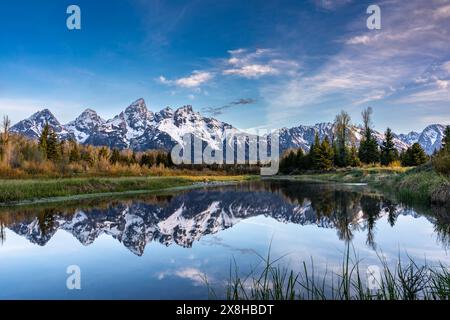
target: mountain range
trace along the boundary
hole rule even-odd
[[[182,141],[182,137],[186,134],[192,134],[208,143],[214,144],[225,138],[225,131],[238,133],[243,132],[229,124],[210,117],[205,117],[193,110],[192,106],[184,106],[175,110],[168,107],[158,112],[153,112],[147,108],[144,99],[138,99],[119,114],[108,120],[103,119],[93,109],[87,109],[75,119],[66,124],[61,124],[49,109],[45,109],[37,112],[14,125],[9,131],[20,134],[36,140],[40,135],[45,124],[48,123],[55,131],[60,139],[65,140],[72,139],[84,144],[123,149],[129,148],[138,151],[153,149],[171,150],[173,146]],[[333,123],[324,122],[311,126],[300,125],[296,127],[280,129],[280,150],[284,151],[290,148],[301,148],[307,152],[314,140],[315,132],[322,139],[326,136],[333,137]],[[394,134],[394,142],[398,150],[405,149],[417,142],[423,147],[427,154],[431,154],[436,150],[440,149],[444,130],[444,124],[431,124],[421,132],[412,132],[405,134]],[[356,145],[361,141],[363,130],[360,126],[352,126],[351,134]],[[384,134],[374,130],[374,134],[380,145],[384,138]]]

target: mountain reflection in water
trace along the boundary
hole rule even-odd
[[[5,227],[39,246],[45,246],[58,230],[64,230],[70,233],[84,245],[90,245],[103,233],[117,240],[137,256],[143,255],[146,245],[152,241],[156,241],[168,246],[174,243],[183,247],[191,247],[195,241],[208,234],[214,234],[231,227],[248,218],[263,215],[270,217],[280,222],[301,225],[315,225],[319,228],[334,228],[339,239],[347,241],[351,240],[355,231],[365,232],[367,245],[372,248],[376,247],[374,228],[378,219],[386,216],[390,225],[394,226],[398,216],[403,215],[416,218],[422,215],[411,208],[370,192],[363,187],[339,187],[323,184],[310,184],[294,182],[286,182],[262,181],[217,188],[192,190],[172,195],[144,196],[126,200],[99,200],[72,206],[68,205],[47,207],[12,209],[4,209],[0,214],[0,241],[5,243]],[[435,208],[433,212],[423,214],[434,226],[437,237],[446,248],[449,243],[450,221],[446,208]]]

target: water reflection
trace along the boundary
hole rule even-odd
[[[376,250],[376,224],[381,217],[385,217],[393,228],[399,215],[415,217],[421,216],[415,210],[362,188],[286,182],[255,182],[219,188],[194,190],[173,195],[148,196],[124,200],[95,201],[83,204],[33,208],[12,209],[0,211],[0,242],[5,243],[5,227],[35,244],[45,246],[58,230],[64,230],[70,233],[84,245],[91,245],[100,235],[105,234],[117,240],[136,255],[141,256],[147,244],[155,240],[167,246],[174,244],[184,247],[190,247],[204,235],[217,233],[222,230],[232,227],[247,218],[264,215],[283,223],[291,223],[299,225],[315,225],[320,228],[334,228],[340,240],[351,241],[356,231],[365,233],[367,246]],[[446,248],[450,242],[450,220],[447,208],[434,208],[432,212],[421,212],[433,224],[438,239]]]

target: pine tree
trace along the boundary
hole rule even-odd
[[[120,151],[116,148],[114,148],[111,155],[110,160],[111,163],[114,164],[118,163],[121,159]]]
[[[295,164],[296,162],[296,167],[300,170],[304,170],[306,169],[305,162],[305,156],[303,151],[300,147],[297,151],[296,155]]]
[[[318,150],[318,154],[316,157],[317,161],[316,166],[317,169],[324,170],[330,170],[333,166],[333,161],[334,153],[332,148],[327,137],[322,141]]]
[[[394,138],[392,132],[390,128],[387,128],[386,132],[385,133],[385,139],[382,144],[381,148],[380,161],[382,165],[388,165],[397,160],[398,160],[398,152],[393,141]]]
[[[143,154],[141,158],[140,163],[141,166],[145,166],[152,167],[155,163],[153,155],[149,153],[145,153],[147,154]],[[280,165],[281,167],[281,164]]]
[[[101,159],[107,159],[109,154],[108,148],[104,147],[102,147],[98,152],[98,158]]]
[[[351,149],[350,147],[349,161],[348,161],[350,166],[352,167],[356,167],[360,166],[361,163],[359,158],[358,155],[358,150],[354,143],[353,145],[352,143]]]
[[[136,164],[138,163],[137,159],[136,152],[133,151],[132,155],[130,159],[130,164]]]
[[[44,127],[39,138],[39,143],[38,141],[39,148],[44,156],[45,157],[47,157],[47,150],[48,140],[50,128],[47,122],[44,126]]]
[[[378,144],[376,140],[373,136],[371,126],[371,122],[372,108],[369,107],[362,112],[363,123],[364,127],[364,137],[360,143],[358,155],[362,163],[371,164],[379,162],[379,155]]]
[[[58,161],[60,153],[59,150],[59,142],[56,134],[54,130],[50,127],[49,128],[49,132],[47,140],[47,146],[46,153],[47,159],[54,161]]]
[[[410,147],[406,150],[406,151],[402,153],[401,161],[403,166],[417,166],[425,163],[428,161],[428,157],[419,143],[415,143]]]
[[[320,141],[318,133],[316,131],[314,141],[310,149],[310,157],[312,168],[316,169],[320,169],[320,164],[319,164],[321,159],[320,158]]]
[[[441,148],[442,152],[447,153],[447,154],[450,153],[450,124],[448,127],[447,125],[444,131],[444,136],[442,140],[442,146]]]
[[[78,146],[79,145],[75,142],[72,142],[71,145],[71,149],[69,153],[69,161],[72,162],[76,162],[80,161],[81,157],[80,152]]]
[[[281,166],[282,168],[282,172],[287,173],[289,173],[293,171],[296,167],[296,153],[293,151],[295,150],[289,150],[285,156],[282,160]]]

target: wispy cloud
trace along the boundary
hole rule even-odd
[[[370,43],[371,37],[370,37],[366,35],[361,35],[363,36],[356,36],[349,39],[345,42],[348,44],[354,45],[359,44],[365,44],[365,45]]]
[[[203,112],[212,116],[217,116],[222,114],[228,109],[239,106],[243,106],[251,104],[253,104],[257,101],[251,98],[241,98],[226,105],[218,107],[206,107],[202,109],[202,113]]]
[[[320,67],[303,75],[277,83],[269,84],[262,88],[261,94],[268,102],[268,122],[273,123],[282,123],[320,105],[333,102],[337,109],[344,107],[356,106],[382,100],[392,103],[414,89],[413,94],[408,98],[408,102],[418,104],[426,102],[448,101],[449,80],[450,32],[450,19],[442,19],[446,14],[448,1],[431,1],[427,2],[416,0],[406,2],[395,0],[389,0],[382,3],[383,28],[379,31],[361,29],[361,20],[351,22],[348,26],[349,33],[343,37],[341,50],[324,61]],[[324,112],[333,111],[321,108]]]
[[[450,16],[450,4],[449,4],[442,6],[438,8],[434,11],[434,18],[438,19],[442,19],[449,18]]]
[[[449,75],[450,73],[450,61],[446,61],[448,62],[443,63],[442,67],[444,71],[445,70]]]
[[[238,75],[247,78],[258,78],[265,75],[275,74],[279,71],[271,66],[267,65],[253,64],[249,64],[251,65],[246,65],[236,68],[227,69],[223,71],[224,74],[233,75]]]
[[[170,80],[165,77],[161,75],[158,79],[160,83],[167,85],[174,85],[179,87],[188,88],[196,88],[206,83],[211,80],[214,76],[211,72],[203,71],[197,71],[197,70],[192,72],[192,74],[186,77],[178,78],[179,79]]]
[[[256,79],[270,75],[281,75],[290,74],[297,71],[299,67],[298,63],[296,61],[280,57],[280,53],[272,49],[257,49],[252,52],[242,48],[240,49],[232,50],[228,51],[230,58],[226,60],[225,67],[221,72],[225,75],[234,75],[250,79]]]
[[[352,2],[352,0],[313,0],[313,1],[317,6],[327,10],[334,10],[341,7],[346,5]]]

